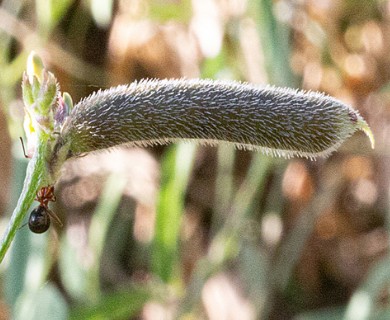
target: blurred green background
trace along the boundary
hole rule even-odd
[[[323,91],[357,108],[372,127],[377,143],[373,151],[363,134],[356,134],[328,159],[309,160],[269,158],[257,153],[233,149],[227,146],[211,147],[183,144],[143,149],[119,148],[69,161],[56,188],[57,201],[52,208],[64,222],[64,228],[54,225],[46,235],[35,235],[23,226],[0,268],[0,319],[297,319],[390,319],[389,195],[390,75],[390,0],[122,0],[2,0],[0,4],[0,182],[1,232],[5,228],[22,186],[27,160],[23,158],[19,138],[22,134],[23,109],[20,84],[28,53],[34,49],[59,80],[62,90],[70,93],[75,102],[94,91],[144,78],[194,78],[230,79]]]

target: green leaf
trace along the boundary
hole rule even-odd
[[[13,306],[17,298],[23,289],[27,264],[28,255],[30,248],[29,230],[22,227],[18,232],[12,247],[5,276],[4,290],[5,298],[9,306]],[[26,159],[17,157],[15,157],[13,163],[14,161],[13,177],[11,193],[12,200],[10,202],[13,208],[16,204],[18,196],[22,189],[27,163]]]
[[[379,305],[379,301],[380,297],[384,292],[388,292],[390,287],[390,271],[389,267],[390,261],[390,255],[386,255],[383,259],[376,263],[376,264],[371,270],[363,284],[354,292],[347,306],[344,319],[347,320],[383,319],[389,319],[386,317],[389,313],[389,309],[381,308]]]
[[[104,295],[98,303],[87,306],[80,306],[72,309],[69,320],[83,320],[92,319],[96,320],[105,319],[127,319],[135,317],[139,312],[146,302],[152,298],[151,291],[144,287],[135,287]]]
[[[23,320],[28,319],[30,320],[53,319],[57,320],[68,319],[68,305],[61,293],[56,287],[50,284],[46,284],[37,291],[33,290],[26,293],[20,297],[17,303],[13,319],[18,320]]]
[[[39,145],[33,157],[28,164],[24,185],[16,207],[12,215],[7,229],[1,241],[0,248],[0,262],[2,261],[19,227],[26,216],[35,198],[37,190],[44,185],[50,184],[49,182],[49,178],[46,172],[46,157],[48,150],[48,145],[44,140]]]
[[[306,312],[298,315],[294,317],[294,320],[340,320],[344,319],[345,307],[333,307],[331,308],[325,308],[309,312]]]
[[[186,22],[190,20],[192,12],[192,5],[190,0],[171,1],[161,0],[151,0],[150,3],[150,13],[149,15],[151,19],[160,21],[164,22],[172,20]]]
[[[100,283],[99,274],[101,257],[106,239],[108,230],[109,227],[120,203],[125,186],[127,181],[124,177],[117,174],[112,174],[106,182],[95,213],[92,219],[89,231],[89,244],[94,258],[96,262],[90,269],[87,276],[88,278],[87,289],[88,295],[91,300],[97,299],[100,293]]]
[[[162,175],[161,187],[157,209],[156,225],[154,242],[153,259],[153,270],[164,282],[169,282],[174,279],[173,271],[178,271],[178,245],[182,218],[184,207],[184,197],[191,171],[196,147],[191,144],[182,143],[170,148],[163,161],[162,168],[163,177]]]

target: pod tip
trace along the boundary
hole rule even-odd
[[[358,129],[363,131],[369,139],[371,144],[372,149],[376,148],[375,147],[375,139],[373,133],[371,129],[367,123],[363,118],[360,118],[358,121]]]

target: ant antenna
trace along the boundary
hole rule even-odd
[[[28,222],[26,222],[17,229],[20,230],[26,226],[27,224],[28,226]]]
[[[21,142],[22,147],[24,156],[26,158],[30,158],[26,153],[24,143],[22,137],[19,137]]]

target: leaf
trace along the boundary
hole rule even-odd
[[[136,316],[146,302],[153,296],[147,289],[139,287],[129,288],[129,289],[108,294],[107,294],[96,304],[88,306],[81,306],[73,309],[70,316],[70,320],[101,319],[128,319]]]
[[[186,144],[180,144],[176,147],[171,149],[164,160],[162,173],[164,173],[161,184],[161,190],[159,196],[159,201],[157,209],[156,226],[154,242],[153,261],[153,267],[154,271],[160,278],[166,282],[173,280],[173,273],[178,261],[178,243],[184,206],[184,201],[185,193],[191,171],[195,150],[194,145]]]
[[[64,298],[56,287],[50,284],[47,284],[38,290],[31,291],[21,296],[16,307],[16,311],[14,315],[14,319],[29,319],[33,320],[38,319],[54,319],[59,320],[68,318],[68,306]]]

